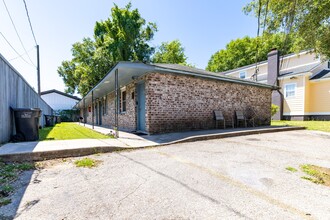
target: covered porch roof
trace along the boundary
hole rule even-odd
[[[147,64],[139,62],[130,62],[124,61],[122,62],[118,62],[100,82],[92,89],[88,93],[81,101],[77,103],[75,107],[79,109],[84,107],[84,100],[86,105],[92,102],[92,93],[93,95],[93,99],[95,99],[103,97],[109,93],[115,91],[115,71],[118,70],[118,83],[120,88],[130,83],[139,77],[152,72],[178,74],[217,80],[260,87],[272,89],[277,89],[277,87],[270,85],[266,84],[224,75],[207,71],[200,69],[184,66],[176,64]]]

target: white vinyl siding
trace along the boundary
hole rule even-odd
[[[305,101],[304,99],[305,95],[305,88],[303,76],[299,76],[294,79],[284,79],[280,80],[280,87],[282,87],[281,91],[283,95],[284,98],[283,103],[283,111],[284,115],[303,115],[305,110],[304,111]],[[293,84],[296,86],[289,86],[287,85]]]
[[[55,110],[69,110],[73,108],[76,104],[79,101],[68,97],[54,92],[55,93],[52,93],[41,95],[41,97],[49,106]]]

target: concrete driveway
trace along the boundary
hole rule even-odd
[[[305,219],[330,219],[330,188],[322,185],[318,185],[300,178],[304,175],[301,171],[294,173],[284,169],[289,166],[299,169],[300,164],[312,164],[326,167],[330,167],[330,134],[307,131],[292,131],[286,132],[246,136],[178,144],[161,147],[125,152],[120,152],[89,156],[103,162],[96,168],[76,168],[73,162],[76,158],[65,161],[57,161],[43,169],[29,173],[25,173],[17,184],[20,189],[14,196],[14,202],[10,205],[0,208],[0,217],[14,216],[18,219]]]

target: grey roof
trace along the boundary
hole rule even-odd
[[[56,93],[70,98],[74,99],[78,101],[82,100],[76,96],[71,95],[54,89],[51,90],[49,90],[41,92],[40,95],[44,95],[52,93]]]
[[[158,67],[165,68],[171,70],[178,70],[182,71],[191,72],[202,74],[207,74],[211,75],[218,76],[221,74],[196,68],[182,65],[178,64],[169,64],[159,63],[155,63],[153,64],[148,64],[150,65]]]
[[[159,70],[159,68],[162,68],[166,70],[166,72],[172,72],[181,71],[176,73],[185,73],[188,75],[193,74],[191,75],[198,76],[204,78],[210,78],[219,80],[232,82],[242,84],[246,84],[256,86],[267,87],[275,89],[275,88],[270,85],[253,81],[251,80],[245,79],[241,79],[237,77],[225,75],[219,74],[221,73],[216,73],[208,71],[201,69],[185,66],[177,64],[162,64],[158,63],[154,64],[147,64],[156,67],[156,70]]]
[[[330,71],[329,69],[325,69],[321,71],[315,75],[310,78],[310,80],[314,80],[323,79],[330,78]]]
[[[118,76],[119,86],[121,87],[126,85],[133,81],[136,78],[152,72],[156,72],[168,74],[177,74],[198,77],[206,79],[211,79],[229,82],[248,85],[266,88],[273,89],[277,89],[277,87],[275,86],[237,78],[238,77],[227,76],[217,73],[207,71],[200,69],[184,66],[176,64],[147,64],[139,62],[130,62],[124,61],[116,64],[109,72],[95,87],[91,89],[85,97],[77,105],[77,107],[82,107],[84,99],[86,103],[90,103],[92,99],[95,99],[103,96],[115,90],[115,84],[114,86],[115,76],[115,71],[118,70]]]
[[[298,74],[307,72],[311,72],[314,69],[321,65],[321,63],[315,63],[317,64],[313,63],[315,64],[304,65],[306,66],[300,66],[293,68],[291,68],[287,70],[281,70],[280,73],[280,77],[289,76]]]

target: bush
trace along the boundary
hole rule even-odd
[[[271,107],[271,115],[272,117],[278,112],[279,108],[280,107],[274,104],[272,104]]]
[[[59,110],[55,111],[55,115],[59,115],[61,119],[61,122],[77,122],[79,117],[79,112],[80,114],[79,110],[71,109],[73,110]]]

